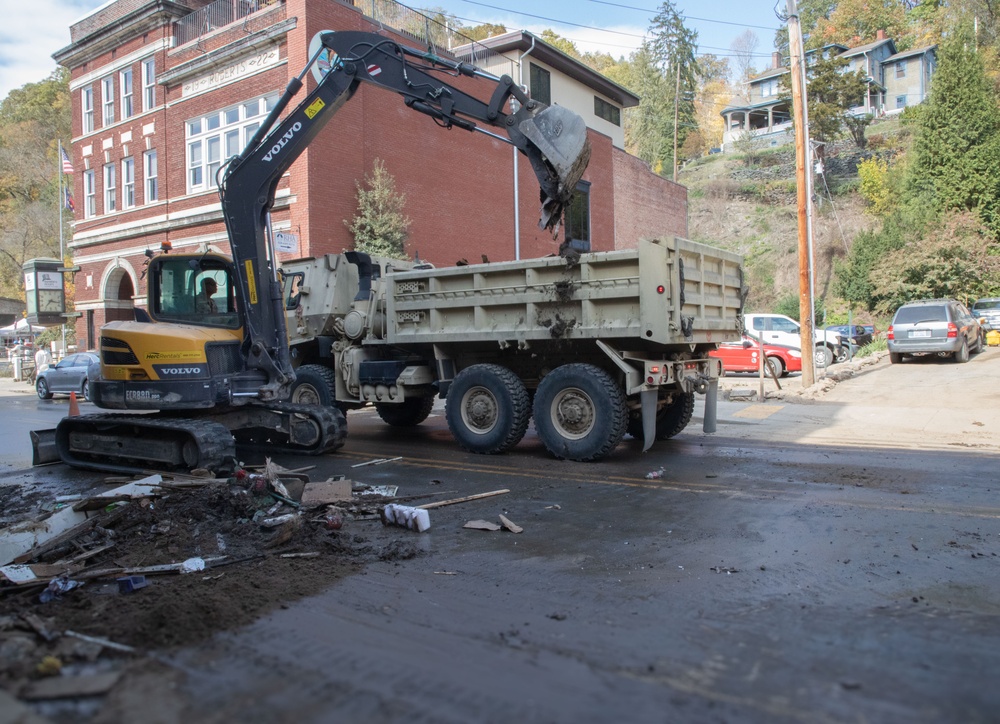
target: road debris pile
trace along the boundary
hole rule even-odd
[[[419,553],[411,532],[381,525],[380,517],[386,502],[394,500],[395,487],[375,488],[345,480],[310,482],[305,475],[268,466],[260,471],[241,470],[229,478],[153,475],[89,497],[69,496],[52,513],[0,530],[0,688],[26,700],[80,696],[94,688],[97,673],[109,688],[119,672],[148,652],[201,641],[216,632],[247,624],[270,609],[319,592],[373,560],[411,559]]]

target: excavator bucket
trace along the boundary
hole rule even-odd
[[[585,122],[579,115],[561,106],[548,106],[531,100],[513,115],[514,123],[507,131],[517,147],[527,155],[540,182],[542,207],[539,228],[551,230],[555,237],[558,233],[564,207],[569,204],[590,160],[591,150]]]

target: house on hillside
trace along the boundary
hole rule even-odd
[[[593,156],[563,223],[575,249],[596,251],[635,247],[642,236],[687,235],[687,189],[652,173],[646,164],[624,151],[620,115],[639,98],[535,36],[520,31],[475,44],[412,9],[389,0],[251,0],[110,0],[70,26],[71,43],[53,56],[70,71],[73,137],[70,150],[77,203],[70,248],[76,272],[77,337],[85,348],[97,348],[100,327],[108,321],[132,319],[146,306],[145,253],[167,243],[176,251],[230,251],[218,196],[217,175],[224,162],[242,150],[288,85],[308,63],[311,41],[318,30],[363,30],[404,45],[426,48],[429,36],[438,55],[471,60],[496,75],[507,75],[529,88],[533,97],[577,110],[587,122]],[[487,256],[493,262],[554,254],[560,243],[538,229],[538,183],[529,163],[505,143],[503,129],[487,128],[496,135],[439,129],[431,118],[409,111],[398,94],[364,84],[280,180],[270,217],[279,262],[351,249],[355,243],[345,223],[355,212],[357,186],[380,158],[406,200],[404,212],[411,220],[406,253],[440,265]],[[441,80],[487,102],[497,83],[484,78],[445,74]],[[308,73],[293,108],[317,82]]]
[[[869,114],[879,117],[901,112],[903,108],[923,102],[929,94],[930,80],[936,66],[936,45],[897,53],[895,43],[880,30],[874,42],[851,48],[836,43],[806,53],[807,64],[821,57],[839,56],[848,60],[847,72],[863,71],[868,91],[850,111],[859,116]],[[749,133],[757,147],[779,146],[792,141],[792,100],[780,93],[781,79],[789,73],[788,60],[775,51],[769,69],[751,79],[748,92],[749,102],[725,107],[721,113],[725,119],[723,152],[732,152],[735,143]]]

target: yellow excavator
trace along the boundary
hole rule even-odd
[[[90,400],[103,409],[129,412],[65,417],[54,430],[32,431],[35,464],[60,460],[75,467],[111,471],[207,469],[222,473],[235,463],[237,444],[253,445],[256,450],[319,454],[339,449],[346,439],[346,421],[338,408],[296,404],[287,401],[296,376],[288,346],[281,280],[268,218],[279,179],[343,104],[350,100],[362,82],[398,93],[408,108],[432,117],[438,126],[479,132],[510,143],[528,158],[541,186],[541,226],[557,233],[563,210],[589,162],[590,150],[585,122],[570,110],[533,101],[507,76],[497,78],[470,65],[411,48],[374,33],[323,31],[312,42],[316,49],[305,69],[293,79],[245,149],[220,169],[219,192],[232,255],[156,253],[148,260],[148,320],[109,323],[100,330],[100,378],[90,380]],[[481,77],[496,84],[486,103],[442,81],[439,75]],[[281,117],[312,68],[319,82],[296,107]],[[506,138],[483,127],[503,128]]]

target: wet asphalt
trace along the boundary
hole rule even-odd
[[[770,722],[995,722],[1000,698],[994,682],[1000,669],[1000,475],[996,450],[902,444],[886,431],[859,432],[822,436],[831,419],[845,416],[844,405],[773,405],[721,402],[719,432],[704,436],[696,420],[682,435],[645,453],[628,437],[609,459],[597,464],[566,463],[549,457],[533,432],[510,454],[490,458],[466,454],[452,442],[440,412],[415,430],[400,433],[367,412],[351,413],[346,448],[334,456],[281,460],[288,468],[314,464],[313,480],[338,473],[364,483],[398,485],[400,496],[458,490],[457,496],[508,488],[504,495],[433,510],[428,533],[403,532],[414,557],[372,564],[323,593],[267,615],[251,626],[172,654],[174,664],[187,673],[178,695],[194,721],[277,721]],[[93,475],[54,466],[27,471],[21,438],[31,426],[57,422],[68,406],[58,398],[49,402],[0,386],[0,432],[9,442],[0,453],[0,474],[5,484],[33,484],[61,491],[92,484]],[[497,520],[500,513],[524,528],[521,534],[464,529],[470,519]],[[361,462],[398,456],[398,462],[353,467]],[[376,521],[354,521],[360,535]]]

